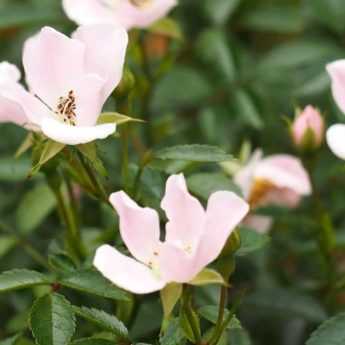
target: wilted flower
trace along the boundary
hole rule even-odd
[[[253,209],[269,205],[275,205],[293,208],[297,206],[303,196],[311,194],[311,185],[309,177],[300,160],[295,157],[286,154],[274,155],[262,159],[262,150],[257,150],[246,165],[235,174],[234,180],[241,188],[245,198]],[[270,228],[272,218],[258,215],[252,216],[251,214],[246,220],[246,224],[251,226],[260,232],[265,232]]]
[[[144,28],[149,26],[154,22],[163,17],[177,4],[177,0],[63,0],[63,6],[68,16],[73,20],[79,24],[87,24],[104,23],[121,25],[127,29],[136,28]]]
[[[345,113],[345,60],[339,60],[327,65],[327,70],[331,78],[332,84],[332,90],[333,96],[338,106],[343,113]],[[330,127],[327,132],[326,136],[328,144],[333,153],[342,159],[345,159],[345,124],[337,124]]]
[[[303,150],[310,150],[318,148],[322,143],[324,136],[324,121],[322,116],[319,111],[310,105],[302,111],[298,112],[296,117],[291,127],[291,132],[294,143],[297,148]]]
[[[26,41],[23,54],[23,62],[30,93],[19,84],[20,74],[16,67],[5,62],[0,65],[0,122],[11,122],[42,132],[48,137],[63,144],[76,145],[107,137],[116,131],[115,124],[107,124],[97,125],[97,121],[105,102],[121,79],[128,38],[126,32],[123,28],[107,25],[82,26],[70,38],[49,27],[45,27],[35,36]]]
[[[95,267],[107,278],[120,287],[138,294],[149,293],[162,289],[168,282],[188,283],[206,266],[218,257],[226,241],[233,230],[242,220],[247,213],[249,208],[248,204],[238,196],[231,192],[222,191],[212,194],[209,199],[206,211],[197,199],[188,192],[183,174],[171,176],[167,181],[165,195],[161,204],[162,208],[166,213],[168,220],[166,230],[165,241],[161,240],[159,217],[154,209],[140,207],[123,192],[118,192],[111,195],[110,201],[119,215],[121,236],[129,251],[135,259],[129,257],[122,254],[117,250],[108,245],[103,245],[97,250],[94,262]]]

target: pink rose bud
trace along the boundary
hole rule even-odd
[[[302,111],[298,113],[291,127],[292,138],[294,143],[297,148],[304,150],[312,150],[317,148],[321,146],[324,136],[324,120],[322,116],[319,111],[315,108],[313,106],[309,105]]]

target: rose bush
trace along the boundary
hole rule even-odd
[[[154,345],[305,345],[343,344],[345,340],[344,170],[345,52],[343,42],[345,15],[343,0],[283,1],[219,0],[4,0],[0,5],[0,245],[0,345]]]

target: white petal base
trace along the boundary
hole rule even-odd
[[[345,125],[343,124],[337,124],[330,127],[327,132],[326,135],[328,145],[333,153],[338,157],[342,159],[345,159]]]
[[[116,131],[116,124],[105,124],[92,126],[88,127],[80,126],[74,126],[68,125],[51,118],[44,118],[41,123],[41,128],[43,133],[49,138],[57,142],[62,143],[68,145],[74,145],[85,144],[93,141],[97,139],[105,139]]]

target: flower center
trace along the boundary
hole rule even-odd
[[[137,7],[144,7],[152,3],[152,0],[129,0],[131,4]]]
[[[76,106],[76,98],[73,90],[69,90],[67,97],[61,97],[59,98],[55,113],[59,118],[63,120],[63,122],[73,126],[76,126],[76,112],[75,114]]]
[[[256,179],[253,184],[249,197],[248,201],[251,207],[254,208],[258,206],[260,206],[260,202],[265,199],[265,196],[271,191],[275,189],[275,186],[270,181],[263,179]]]

